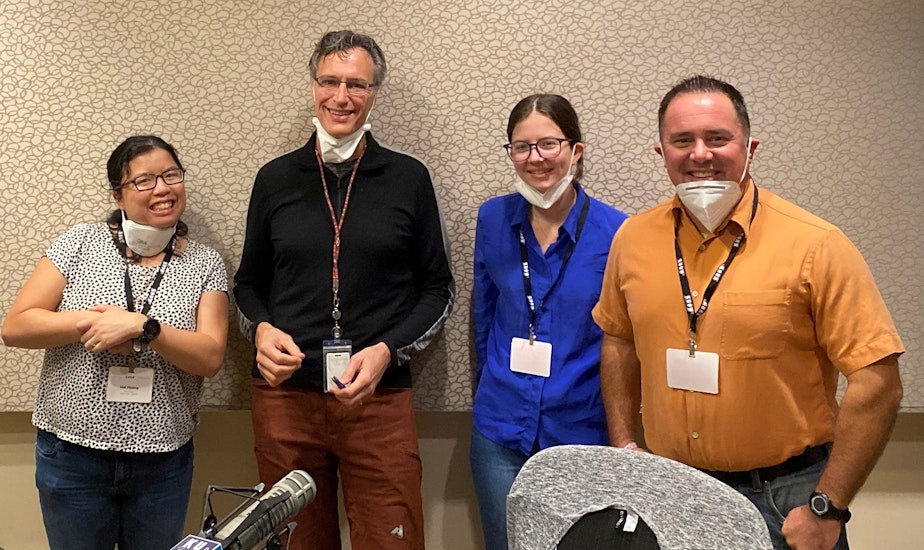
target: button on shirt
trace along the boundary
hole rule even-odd
[[[474,256],[474,326],[478,368],[473,420],[476,429],[495,443],[530,455],[535,449],[562,444],[607,444],[608,440],[599,382],[599,364],[602,333],[589,314],[598,298],[607,257],[613,236],[626,217],[622,212],[589,197],[577,184],[577,198],[554,243],[543,254],[529,222],[529,203],[517,194],[494,198],[483,204],[479,211]],[[510,348],[513,337],[528,338],[530,313],[526,297],[520,259],[519,232],[521,228],[526,240],[532,292],[538,314],[535,328],[536,340],[552,344],[551,374],[549,378],[510,371]],[[585,223],[578,242],[561,278],[551,295],[540,305],[559,273],[568,250],[574,240],[582,206],[587,199],[591,201]]]

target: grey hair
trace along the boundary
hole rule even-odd
[[[315,80],[320,61],[327,56],[337,53],[345,56],[346,52],[358,48],[364,49],[371,57],[374,65],[373,86],[381,86],[385,79],[387,70],[384,54],[375,41],[367,35],[356,33],[350,30],[329,31],[317,43],[310,59],[309,65],[311,78]]]

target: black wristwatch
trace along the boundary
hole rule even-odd
[[[155,319],[148,316],[142,327],[142,333],[137,340],[142,344],[149,344],[161,333],[161,327],[159,322]]]
[[[828,495],[822,492],[816,491],[811,493],[808,504],[811,511],[818,517],[834,519],[847,523],[851,516],[849,508],[839,509],[832,504]]]

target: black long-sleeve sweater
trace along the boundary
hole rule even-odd
[[[366,150],[360,161],[342,226],[340,260],[340,304],[343,338],[352,339],[354,352],[382,341],[391,349],[392,362],[378,386],[385,387],[410,387],[409,353],[424,348],[442,326],[452,309],[455,293],[441,219],[429,173],[424,165],[411,157],[382,147],[366,132]],[[255,327],[265,320],[291,336],[307,358],[287,383],[319,391],[322,387],[321,341],[331,338],[333,224],[324,195],[313,136],[305,146],[269,162],[258,172],[250,199],[243,252],[234,287],[242,332],[252,340]],[[325,175],[331,199],[338,216],[350,174],[345,174],[338,194],[338,176],[328,169]],[[254,365],[254,377],[261,376]]]

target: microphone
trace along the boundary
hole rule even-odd
[[[224,525],[222,529],[209,538],[220,542],[223,550],[251,550],[271,534],[288,519],[304,509],[316,497],[316,484],[306,471],[292,470],[254,503]]]

